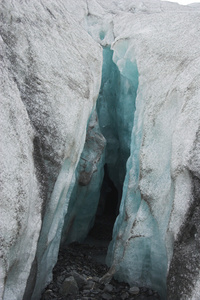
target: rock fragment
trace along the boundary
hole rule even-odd
[[[76,295],[78,293],[79,289],[76,281],[73,276],[69,276],[71,277],[66,278],[62,284],[60,290],[60,294],[63,294],[61,295],[66,296],[70,294]]]
[[[130,294],[135,295],[139,294],[140,290],[138,287],[134,286],[129,289]]]

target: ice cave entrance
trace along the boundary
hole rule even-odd
[[[99,123],[98,128],[88,126],[88,130],[85,144],[77,170],[76,182],[71,197],[63,229],[62,244],[68,244],[72,242],[84,242],[87,237],[96,234],[95,239],[101,239],[101,232],[103,239],[107,237],[108,243],[111,239],[113,226],[116,218],[119,212],[120,201],[122,196],[123,186],[126,174],[126,164],[130,154],[131,137],[134,121],[135,105],[138,83],[138,72],[136,63],[124,58],[126,50],[126,44],[117,54],[113,55],[113,51],[108,47],[103,48],[102,82],[96,108]],[[95,134],[99,134],[104,136],[106,142],[106,146],[102,154],[96,170],[88,184],[82,177],[80,181],[80,174],[84,174],[83,170],[91,170],[92,161],[91,158],[94,154],[95,146],[93,142]]]

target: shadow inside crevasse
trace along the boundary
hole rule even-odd
[[[97,260],[102,263],[105,263],[105,258],[108,246],[112,238],[112,234],[113,228],[116,218],[118,214],[118,192],[112,180],[110,179],[107,168],[107,164],[104,167],[104,177],[101,189],[100,199],[95,218],[94,224],[87,237],[84,243],[89,243],[90,245],[104,247],[105,249],[104,253],[101,253],[101,257],[96,257],[96,261]]]

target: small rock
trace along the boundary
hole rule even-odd
[[[84,286],[85,289],[93,289],[95,285],[95,282],[94,282],[90,280],[89,281],[88,280]]]
[[[60,285],[61,285],[64,280],[66,276],[62,275],[63,276],[58,276],[57,279],[57,284]]]
[[[99,282],[100,280],[100,278],[96,276],[95,275],[92,279],[94,280],[92,281]]]
[[[121,295],[121,299],[124,300],[129,298],[129,294],[127,292],[123,292]]]
[[[66,278],[62,284],[60,289],[60,293],[64,296],[66,296],[70,294],[73,294],[74,295],[78,293],[79,289],[76,281],[73,276],[69,276],[71,277]]]
[[[148,290],[148,295],[151,296],[153,295],[153,291],[152,290]]]
[[[108,300],[112,299],[112,296],[111,295],[107,293],[103,293],[101,297],[103,298],[101,299]]]
[[[113,286],[110,284],[106,284],[104,290],[104,292],[112,292],[113,290]]]
[[[134,286],[135,287],[131,287],[129,290],[130,294],[135,295],[139,294],[140,290],[139,288]]]
[[[86,278],[75,271],[72,271],[71,274],[74,278],[77,283],[79,288],[81,288],[85,285],[87,284],[87,280]]]
[[[84,291],[83,289],[83,294],[85,295],[86,294],[90,294],[90,290],[85,289]]]
[[[102,291],[98,290],[92,290],[91,293],[92,294],[96,295],[100,293]]]
[[[47,300],[51,299],[51,297],[53,293],[53,291],[49,289],[45,291],[42,297],[42,300]]]

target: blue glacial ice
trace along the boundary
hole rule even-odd
[[[62,244],[68,243],[76,241],[80,242],[85,239],[94,222],[96,212],[100,197],[100,193],[104,172],[104,165],[106,165],[109,176],[117,189],[119,197],[119,205],[121,200],[122,188],[126,171],[126,162],[130,154],[130,142],[134,116],[135,106],[135,101],[138,84],[138,75],[136,63],[126,63],[124,67],[128,70],[127,74],[120,73],[118,67],[113,60],[113,51],[108,47],[104,47],[103,52],[103,57],[102,80],[99,96],[97,102],[97,116],[95,111],[89,122],[85,144],[76,172],[76,182],[71,196],[63,230]]]
[[[103,168],[105,161],[105,157],[104,153],[106,142],[99,129],[98,120],[96,112],[95,110],[90,118],[88,126],[84,148],[79,161],[75,174],[76,180],[71,196],[62,232],[62,245],[76,241],[81,242],[85,239],[89,231],[93,225],[100,195],[100,191],[104,173]]]
[[[135,101],[138,84],[138,74],[135,62],[127,64],[128,73],[124,74],[113,60],[113,50],[108,47],[104,47],[103,52],[102,82],[99,97],[97,101],[97,110],[99,118],[100,129],[107,142],[105,158],[105,163],[107,164],[110,177],[118,189],[119,194],[121,194],[124,179],[126,171],[126,162],[130,154],[130,143],[134,117],[135,105]],[[114,59],[117,60],[116,55],[115,55]]]
[[[145,100],[142,96],[142,92],[139,88],[137,94],[133,93],[129,97],[135,107],[135,112],[131,129],[133,133],[129,137],[129,142],[131,145],[131,153],[126,166],[126,174],[123,186],[123,191],[119,215],[116,221],[113,232],[113,239],[108,249],[107,262],[111,267],[116,277],[120,280],[124,280],[131,285],[146,286],[153,288],[159,292],[163,299],[165,299],[166,293],[167,259],[167,253],[165,245],[165,237],[164,232],[160,230],[160,225],[153,213],[151,205],[151,199],[142,194],[140,185],[142,164],[140,159],[141,155],[141,146],[144,138],[143,125],[145,104]],[[120,41],[113,45],[114,53],[114,60],[122,75],[129,79],[133,86],[138,82],[138,73],[135,72],[136,64],[133,48],[132,50],[128,41]]]

